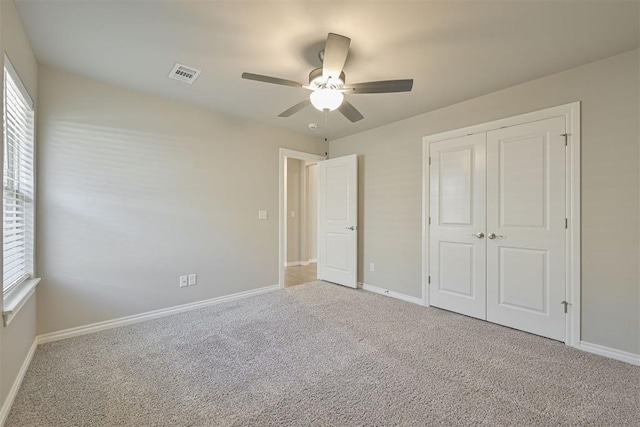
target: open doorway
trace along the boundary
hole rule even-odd
[[[286,164],[286,197],[285,201],[287,218],[286,223],[286,242],[285,281],[284,286],[289,287],[313,281],[317,279],[317,197],[318,193],[317,166],[317,160],[302,160],[289,157]]]
[[[289,287],[317,280],[317,257],[318,169],[317,162],[325,159],[325,157],[286,149],[280,149],[280,188],[281,192],[280,215],[280,281],[280,287]]]

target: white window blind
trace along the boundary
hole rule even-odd
[[[4,139],[3,188],[3,290],[6,292],[23,281],[33,276],[33,241],[34,219],[34,116],[33,103],[8,59],[5,56],[4,79],[4,107],[3,111]]]

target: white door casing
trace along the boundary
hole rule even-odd
[[[430,249],[430,300],[432,305],[482,319],[486,319],[486,274],[485,215],[486,211],[485,172],[485,132],[432,143],[430,147]]]
[[[565,121],[562,116],[487,132],[487,320],[554,339],[565,341],[565,314],[562,302],[566,300],[565,205],[566,170],[565,153]]]
[[[357,154],[318,162],[318,190],[319,194],[318,205],[318,278],[327,281],[354,288],[357,288],[357,200]]]

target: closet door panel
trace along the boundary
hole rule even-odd
[[[430,147],[431,166],[430,171],[430,269],[430,301],[431,305],[482,319],[486,319],[485,302],[486,289],[485,285],[486,275],[485,268],[486,264],[484,235],[485,229],[486,194],[485,189],[485,139],[486,135],[483,133],[432,143]]]
[[[565,315],[562,303],[565,299],[565,179],[565,147],[564,142],[565,122],[563,116],[487,132],[487,320],[558,340],[565,340]]]

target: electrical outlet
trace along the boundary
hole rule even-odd
[[[179,279],[179,285],[182,289],[182,287],[187,287],[188,285],[188,280],[187,276],[180,276]]]
[[[197,283],[197,275],[195,274],[190,274],[188,277],[188,284],[189,286],[196,285]]]
[[[268,212],[265,210],[259,210],[258,213],[258,219],[261,220],[266,220],[268,217]]]
[[[375,267],[374,263],[370,263],[370,267],[369,267],[371,272],[374,272],[375,271]]]
[[[295,218],[296,216],[296,215],[295,211],[291,211],[291,218]]]

